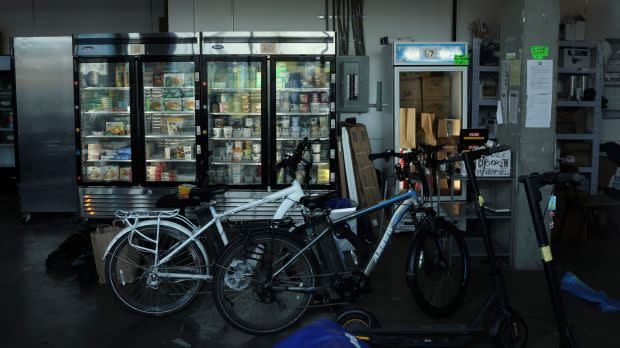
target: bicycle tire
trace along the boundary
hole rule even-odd
[[[128,244],[129,232],[123,236],[114,242],[105,258],[105,266],[104,270],[107,284],[112,288],[112,292],[115,298],[126,308],[134,312],[150,316],[164,316],[180,311],[193,302],[202,287],[203,280],[199,279],[192,280],[185,294],[181,296],[178,302],[162,307],[157,306],[150,308],[140,304],[130,298],[126,293],[133,291],[124,289],[128,284],[138,289],[141,284],[147,289],[146,280],[146,267],[143,267],[136,263],[136,259],[128,261],[143,269],[142,274],[138,277],[139,271],[129,269],[126,273],[136,273],[133,282],[126,280],[126,276],[121,274],[122,266],[119,266],[119,261],[127,258],[129,254],[143,256],[143,254],[137,254],[137,250]],[[189,254],[196,263],[196,271],[207,269],[204,258],[195,241],[187,245],[184,249],[179,251],[178,256],[187,258]],[[168,237],[172,237],[176,241],[181,242],[187,239],[187,235],[169,226],[159,225],[160,244]],[[157,229],[157,225],[148,225],[138,227],[139,231],[147,235],[152,234]],[[179,285],[182,280],[175,283],[173,291],[177,291],[183,288]],[[153,290],[159,290],[159,285],[156,289],[150,288]],[[164,286],[160,291],[164,291]],[[157,301],[161,298],[157,296]],[[164,249],[159,250],[163,253]],[[123,252],[124,256],[120,257]]]
[[[278,323],[268,327],[266,322],[283,313],[273,308],[260,314],[256,304],[265,307],[266,302],[260,299],[258,292],[259,285],[255,278],[247,277],[246,287],[252,287],[252,289],[245,288],[239,291],[251,291],[251,296],[244,297],[253,301],[251,314],[259,315],[253,323],[239,317],[239,313],[233,313],[230,304],[231,300],[225,297],[224,290],[233,291],[232,287],[226,284],[226,275],[236,279],[235,275],[240,271],[235,269],[237,265],[231,266],[235,261],[239,264],[247,263],[243,266],[246,271],[251,267],[252,277],[256,276],[260,261],[252,266],[249,258],[244,259],[239,257],[240,253],[243,257],[244,249],[248,244],[247,240],[241,239],[230,243],[218,257],[214,265],[214,273],[212,283],[212,291],[214,302],[219,313],[230,325],[243,332],[254,335],[268,335],[280,332],[292,326],[302,318],[313,298],[313,294],[304,294],[289,292],[297,296],[308,295],[300,302],[300,306],[287,318]],[[303,244],[297,239],[288,234],[277,232],[260,232],[247,237],[251,242],[257,245],[271,241],[272,245],[279,243],[290,250],[290,254],[294,255],[303,248]],[[308,279],[308,283],[302,285],[305,287],[313,287],[317,282],[315,276],[317,269],[317,264],[312,252],[305,252],[294,262],[301,261],[310,273],[302,278]],[[234,297],[240,299],[244,294]],[[288,268],[296,269],[296,265]],[[281,291],[276,296],[286,292]],[[255,285],[248,285],[253,281]],[[263,257],[267,259],[274,256]],[[250,312],[240,311],[247,314]],[[264,251],[270,247],[266,246]],[[259,316],[264,313],[264,317]],[[285,271],[280,274],[289,272]]]
[[[407,259],[406,272],[407,282],[415,302],[424,313],[433,318],[439,318],[451,315],[459,308],[463,301],[468,283],[470,270],[469,253],[461,231],[443,218],[433,218],[433,220],[425,219],[416,233]],[[432,297],[440,296],[443,289],[432,283],[430,288],[424,283],[427,276],[432,277],[428,273],[439,268],[447,268],[446,264],[437,266],[437,259],[425,260],[425,256],[431,256],[433,248],[428,246],[430,241],[436,251],[439,245],[437,236],[448,236],[455,241],[457,252],[456,261],[463,266],[453,279],[448,279],[451,283],[444,283],[444,285],[451,285],[455,287],[442,304],[438,304]],[[447,252],[443,251],[444,259]]]

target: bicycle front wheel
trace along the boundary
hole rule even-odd
[[[422,311],[434,318],[443,317],[453,314],[462,303],[469,278],[469,257],[468,250],[461,232],[452,224],[441,218],[435,218],[431,220],[425,220],[417,232],[410,250],[407,263],[407,281],[414,299]]]
[[[170,314],[180,310],[187,306],[196,296],[200,290],[203,281],[198,277],[206,274],[205,259],[195,241],[191,243],[181,249],[167,262],[156,269],[154,266],[155,254],[148,251],[138,249],[129,244],[129,232],[113,244],[105,260],[105,266],[106,280],[112,289],[115,296],[124,306],[134,311],[148,315],[160,316]],[[169,226],[161,225],[159,229],[159,240],[157,253],[159,261],[188,238],[185,234]],[[157,224],[136,227],[138,231],[145,236],[153,240],[157,240]],[[131,243],[146,248],[154,249],[154,244],[135,233]]]
[[[314,287],[316,282],[314,260],[309,251],[300,255],[296,259],[291,260],[303,247],[300,242],[286,234],[274,232],[265,232],[250,236],[247,240],[243,238],[228,245],[219,257],[215,265],[212,287],[214,301],[219,312],[226,321],[239,330],[255,335],[264,335],[277,333],[295,324],[305,312],[312,298],[312,292],[293,291],[289,288],[306,289]],[[292,262],[280,273],[274,277],[270,275],[290,261]]]

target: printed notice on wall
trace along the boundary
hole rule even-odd
[[[527,60],[527,90],[526,113],[525,128],[549,128],[551,124],[552,87],[553,83],[553,60]]]
[[[511,90],[509,94],[509,103],[508,110],[509,108],[508,120],[507,120],[509,123],[516,124],[518,123],[519,99],[519,91],[517,90]]]

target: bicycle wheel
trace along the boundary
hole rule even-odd
[[[283,290],[282,287],[292,287],[307,288],[315,286],[315,262],[310,252],[304,253],[290,263],[288,267],[271,280],[269,275],[292,259],[303,247],[297,240],[286,234],[275,232],[264,232],[250,236],[248,240],[240,239],[228,245],[219,257],[214,268],[214,274],[212,286],[214,301],[219,312],[226,321],[239,330],[255,335],[263,335],[277,333],[293,325],[301,318],[312,299],[312,292],[304,293]]]
[[[462,302],[469,278],[469,256],[467,247],[460,231],[452,224],[441,218],[436,218],[432,220],[425,220],[415,237],[409,253],[407,265],[407,280],[414,299],[423,312],[434,318],[447,316],[455,312]]]
[[[170,314],[186,307],[196,296],[202,285],[202,279],[191,278],[192,275],[206,274],[206,267],[204,257],[195,242],[190,243],[182,249],[169,260],[155,271],[154,266],[155,254],[137,249],[130,245],[128,240],[130,233],[127,234],[115,242],[106,256],[105,265],[106,280],[112,289],[115,296],[123,305],[132,310],[143,314],[158,316]],[[161,259],[188,238],[185,234],[171,227],[160,225],[159,232],[158,258]],[[156,239],[157,233],[157,225],[147,225],[136,228],[139,232],[152,239]],[[143,247],[154,248],[154,244],[135,234],[132,243]],[[187,274],[188,278],[178,277],[174,278],[165,276],[165,273],[178,275]]]

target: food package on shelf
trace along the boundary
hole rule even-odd
[[[131,181],[132,179],[132,168],[129,166],[125,167],[120,167],[119,170],[119,181]]]
[[[186,111],[194,111],[195,109],[195,101],[193,97],[191,98],[183,98],[183,110]]]
[[[165,111],[182,111],[183,107],[183,102],[181,98],[166,98],[164,102],[164,107]]]
[[[102,166],[103,181],[118,181],[119,179],[119,166]]]
[[[460,135],[461,126],[461,119],[441,118],[438,120],[437,133],[437,138],[447,138]]]
[[[87,154],[88,160],[99,160],[101,155],[100,150],[101,149],[100,144],[96,143],[94,144],[88,144],[87,147]]]
[[[86,180],[91,181],[102,181],[103,177],[102,168],[98,166],[88,166],[86,169]]]
[[[124,122],[121,122],[116,121],[112,122],[106,122],[105,134],[108,135],[125,135],[125,127]]]
[[[184,86],[185,81],[185,77],[183,73],[165,73],[164,76],[164,86],[169,87],[180,87]]]

